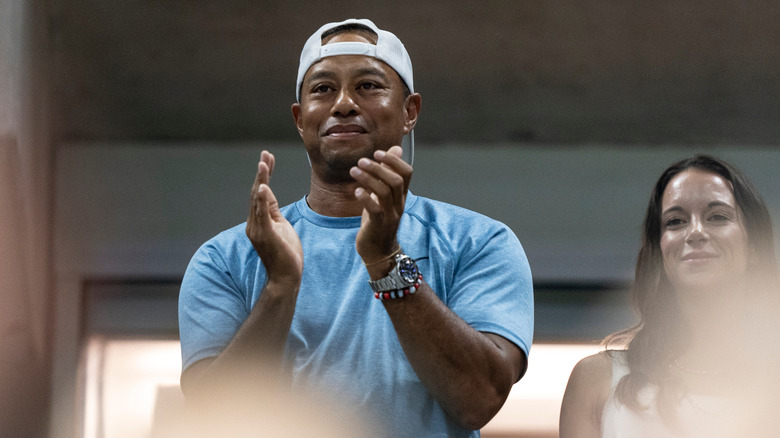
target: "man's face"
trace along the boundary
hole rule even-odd
[[[351,181],[348,171],[361,157],[372,157],[375,150],[386,150],[394,145],[400,145],[402,137],[414,127],[419,107],[419,95],[405,100],[403,82],[397,73],[385,63],[372,57],[356,55],[343,55],[324,58],[313,65],[306,74],[302,82],[300,103],[294,104],[292,109],[298,131],[302,138],[314,170],[320,175],[334,182]],[[353,41],[375,44],[367,33],[346,32],[334,36],[322,43]]]

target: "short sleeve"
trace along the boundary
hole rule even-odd
[[[530,267],[523,248],[514,233],[505,225],[494,222],[493,227],[486,227],[488,232],[468,245],[461,246],[452,282],[447,295],[447,305],[476,330],[498,334],[514,343],[528,356],[532,341],[534,320],[533,285]]]
[[[225,259],[230,255],[221,244],[223,240],[220,235],[207,242],[195,253],[188,266],[182,281],[179,298],[179,321],[183,369],[202,359],[217,356],[226,347],[247,317],[251,308],[248,302],[246,290],[236,279],[241,277],[237,272],[241,262],[229,264]]]

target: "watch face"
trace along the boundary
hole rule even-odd
[[[398,272],[400,276],[404,282],[410,285],[415,283],[419,275],[419,271],[415,262],[411,258],[407,257],[399,261]]]

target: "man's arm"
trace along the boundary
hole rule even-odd
[[[518,380],[525,369],[527,360],[524,353],[513,343],[498,335],[476,331],[447,307],[423,281],[420,289],[414,294],[401,299],[383,301],[396,331],[406,356],[420,379],[451,416],[465,429],[480,429],[491,420],[503,405],[514,383]]]
[[[225,349],[216,357],[204,359],[191,365],[182,373],[181,382],[182,390],[187,396],[203,394],[207,396],[215,389],[246,385],[262,376],[262,372],[275,371],[281,372],[281,362],[294,311],[303,270],[303,254],[299,238],[289,222],[281,214],[278,203],[268,184],[275,162],[272,154],[263,150],[253,186],[246,230],[247,235],[262,261],[267,273],[267,280],[260,297],[247,318]]]
[[[407,358],[421,381],[449,414],[461,426],[468,429],[480,429],[495,415],[503,404],[512,386],[519,378],[526,367],[527,357],[515,344],[496,334],[478,332],[449,309],[423,281],[419,290],[414,294],[400,299],[383,301]],[[400,159],[401,147],[393,147],[386,153],[382,151],[375,153],[374,160],[362,159],[350,173],[360,185],[355,195],[364,205],[362,224],[356,242],[357,249],[366,264],[370,277],[374,280],[387,276],[393,262],[373,263],[386,258],[398,247],[396,235],[405,204],[406,195],[412,172],[411,167]]]

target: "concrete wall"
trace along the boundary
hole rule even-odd
[[[780,2],[754,0],[671,1],[649,2],[554,0],[504,0],[292,1],[233,0],[221,3],[186,0],[171,2],[97,2],[89,0],[50,0],[48,17],[53,31],[55,104],[60,116],[54,130],[62,141],[296,141],[289,110],[294,97],[294,79],[300,50],[306,38],[323,23],[351,17],[369,17],[404,40],[414,63],[416,89],[423,94],[423,108],[417,136],[426,143],[489,142],[558,144],[590,142],[644,146],[648,144],[778,144],[780,111]]]
[[[466,207],[503,221],[514,230],[527,250],[536,281],[617,282],[630,280],[640,237],[640,226],[653,183],[668,164],[697,152],[706,152],[727,158],[745,171],[766,198],[776,222],[780,222],[780,191],[776,190],[776,169],[780,167],[780,150],[756,147],[695,147],[631,148],[619,146],[545,147],[516,148],[511,145],[458,145],[436,148],[417,147],[412,192]],[[153,144],[135,145],[72,145],[58,149],[57,188],[56,264],[58,272],[100,276],[180,276],[192,254],[201,243],[224,229],[244,221],[255,164],[263,146],[274,152],[278,163],[271,183],[281,203],[297,201],[308,191],[308,166],[303,148],[280,144],[249,144],[228,146],[215,144],[185,145],[161,148]]]

